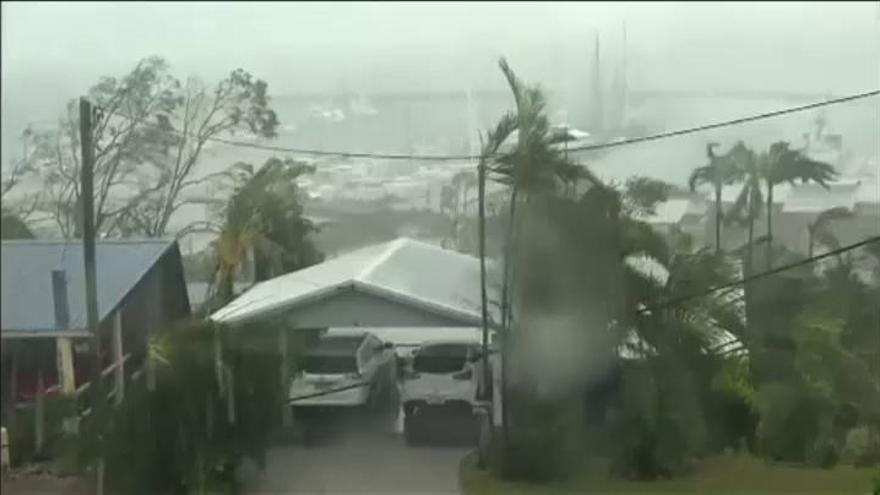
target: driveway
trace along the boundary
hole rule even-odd
[[[299,445],[274,448],[268,453],[266,469],[261,471],[251,467],[242,471],[243,491],[249,494],[432,494],[458,493],[458,467],[461,460],[472,447],[465,445],[443,445],[440,437],[425,446],[407,447],[401,435],[397,433],[399,426],[394,415],[370,418],[361,414],[327,419],[334,426],[317,444],[307,448]]]

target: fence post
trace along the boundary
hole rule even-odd
[[[42,367],[42,359],[40,359],[40,369],[38,369],[37,380],[36,402],[35,407],[35,452],[37,456],[41,456],[43,452],[45,425],[45,405],[44,382],[44,375]]]
[[[279,346],[281,354],[281,367],[280,372],[282,392],[282,424],[285,429],[291,428],[292,424],[291,409],[288,401],[289,389],[288,356],[288,337],[286,328],[282,327],[279,332]]]
[[[124,398],[125,386],[125,375],[124,368],[125,364],[123,354],[122,321],[122,314],[120,310],[117,310],[114,316],[113,331],[112,337],[113,341],[113,360],[116,365],[114,373],[115,379],[115,387],[116,393],[114,398],[116,406],[121,404]]]
[[[6,427],[0,427],[0,468],[4,474],[10,469],[10,462],[9,442],[8,433]]]

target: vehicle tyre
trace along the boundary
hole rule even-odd
[[[406,445],[411,446],[415,446],[421,444],[421,434],[419,422],[412,414],[406,414],[404,418],[404,436]]]

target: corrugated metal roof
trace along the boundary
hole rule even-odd
[[[480,321],[480,282],[478,258],[440,248],[436,246],[407,238],[400,238],[390,242],[367,247],[348,253],[314,266],[259,283],[213,315],[212,320],[228,323],[238,323],[260,317],[276,311],[293,309],[301,304],[323,298],[339,288],[347,287],[455,319],[474,326]]]
[[[14,240],[2,242],[2,332],[58,332],[55,324],[51,277],[51,270],[62,269],[66,273],[68,300],[70,315],[70,329],[82,329],[86,327],[84,260],[81,241]],[[96,243],[96,266],[99,319],[105,319],[167,250],[174,246],[176,241],[170,240],[140,240],[136,241],[100,241]]]

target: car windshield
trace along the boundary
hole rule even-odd
[[[454,345],[439,345],[422,348],[415,356],[413,366],[414,370],[421,373],[451,373],[459,371],[464,368],[466,360],[468,346],[464,345],[452,344]]]
[[[357,371],[357,364],[354,356],[350,356],[340,355],[336,356],[330,355],[305,355],[303,361],[303,370],[308,373],[313,374],[334,374],[353,373]]]

